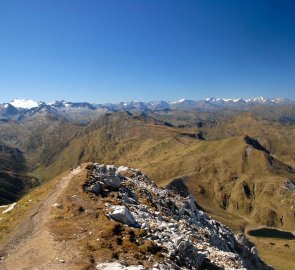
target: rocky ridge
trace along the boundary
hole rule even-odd
[[[141,241],[149,241],[153,244],[148,260],[153,261],[151,269],[256,269],[274,269],[265,264],[258,255],[255,247],[242,233],[235,235],[224,225],[214,220],[201,210],[191,196],[183,197],[169,190],[159,187],[145,175],[137,170],[124,167],[116,167],[112,165],[100,165],[96,163],[88,165],[88,177],[83,186],[84,191],[93,194],[98,197],[112,199],[105,203],[105,213],[109,219],[135,229],[143,231]],[[124,260],[114,262],[106,262],[97,264],[96,269],[150,269],[141,265],[126,266]],[[154,254],[160,255],[157,263],[153,258]]]

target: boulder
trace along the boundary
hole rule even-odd
[[[127,225],[130,226],[136,226],[137,224],[137,223],[134,217],[130,211],[129,211],[127,207],[123,206],[114,206],[113,208],[114,210],[110,215],[111,218],[116,221]]]
[[[87,192],[88,191],[95,193],[97,195],[101,194],[103,192],[103,188],[101,183],[97,182],[93,184],[87,188]]]
[[[96,164],[96,172],[99,173],[106,173],[107,171],[107,169],[105,165],[103,164],[98,165],[100,164]]]
[[[126,193],[125,192],[122,196],[122,201],[123,201],[130,204],[138,204],[137,200],[136,199],[136,195],[132,196],[135,198],[133,198]]]
[[[103,174],[101,175],[96,177],[92,179],[90,183],[86,183],[84,188],[85,188],[86,191],[92,192],[98,195],[105,193],[107,191],[117,191],[119,188],[121,184],[122,180],[119,176],[115,175],[111,175]]]
[[[101,181],[103,185],[103,187],[111,190],[116,190],[120,187],[122,180],[119,176],[115,175],[112,175],[104,177]]]
[[[183,267],[190,269],[199,269],[199,268],[206,256],[202,253],[198,253],[198,251],[191,241],[183,237],[177,238],[173,246],[174,250],[171,253],[171,258],[175,260],[178,266]]]

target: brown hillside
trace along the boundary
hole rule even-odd
[[[294,193],[285,190],[284,186],[287,181],[294,181],[294,171],[290,166],[273,156],[257,141],[261,148],[246,140],[247,137],[241,136],[211,141],[201,141],[179,129],[155,123],[148,118],[144,120],[136,118],[126,113],[120,113],[112,115],[107,115],[92,126],[88,127],[71,141],[66,149],[58,155],[54,163],[43,169],[42,176],[49,178],[66,169],[77,166],[79,163],[96,160],[102,163],[124,164],[128,166],[139,168],[151,177],[155,181],[164,186],[176,178],[187,177],[185,183],[197,200],[206,210],[214,212],[227,212],[240,215],[246,219],[238,224],[243,227],[246,222],[289,229],[293,228],[294,221],[294,210],[290,209],[294,202]]]

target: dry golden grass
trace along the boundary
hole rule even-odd
[[[143,240],[144,231],[142,229],[126,227],[121,224],[111,220],[106,216],[105,209],[105,203],[109,202],[114,203],[116,200],[117,193],[113,192],[111,198],[102,198],[90,193],[86,193],[82,190],[82,186],[86,179],[86,175],[82,174],[74,177],[67,189],[58,199],[58,203],[62,204],[62,209],[57,208],[52,210],[51,219],[49,223],[51,233],[57,241],[65,241],[71,246],[75,247],[81,256],[76,263],[80,268],[93,266],[94,264],[107,261],[122,260],[128,264],[142,264],[148,267],[152,265],[155,260],[162,260],[158,255],[158,250],[151,241]],[[147,260],[151,255],[156,259]]]
[[[286,270],[295,269],[295,241],[293,240],[268,239],[266,238],[250,237],[250,240],[255,243],[260,257],[266,262],[271,265],[278,270]]]

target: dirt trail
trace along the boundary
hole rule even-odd
[[[70,172],[67,176],[63,177],[52,192],[48,194],[47,198],[41,202],[37,207],[33,209],[28,219],[24,221],[19,230],[6,248],[7,253],[5,257],[0,263],[0,270],[46,270],[73,269],[71,266],[71,262],[77,254],[71,250],[71,248],[64,243],[56,242],[50,234],[46,225],[50,218],[50,213],[52,206],[68,185],[73,176],[81,172],[83,167],[78,167]]]

